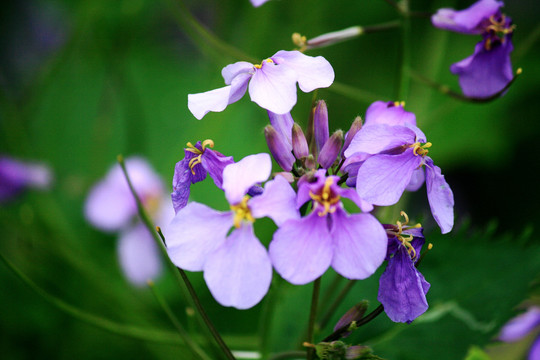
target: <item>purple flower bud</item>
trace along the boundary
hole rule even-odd
[[[363,300],[345,313],[336,324],[334,328],[334,332],[341,328],[347,325],[351,325],[351,328],[355,326],[351,323],[361,320],[366,311],[368,307],[368,300]],[[344,332],[340,337],[346,337],[350,335],[353,329],[350,331]]]
[[[282,114],[283,115],[276,114],[270,111],[267,111],[269,117],[270,123],[276,130],[279,133],[285,138],[290,145],[292,142],[291,137],[292,127],[294,122],[292,117],[290,113]]]
[[[267,125],[264,130],[264,134],[270,151],[272,155],[278,164],[281,168],[287,171],[291,171],[294,163],[295,159],[291,151],[292,150],[291,146],[283,136],[276,131],[272,125]]]
[[[330,168],[336,159],[340,152],[343,142],[343,130],[337,130],[330,138],[325,144],[321,150],[319,156],[318,161],[321,166],[326,169]]]
[[[360,116],[357,116],[353,122],[348,132],[346,133],[345,137],[345,141],[342,150],[341,154],[342,156],[356,134],[361,128],[362,126],[362,120]]]
[[[309,155],[309,150],[307,141],[301,128],[298,124],[294,123],[292,131],[292,142],[293,150],[294,154],[297,159],[301,159]]]
[[[316,147],[317,152],[321,151],[329,137],[328,114],[326,103],[322,100],[319,100],[315,109],[313,117],[314,135]]]

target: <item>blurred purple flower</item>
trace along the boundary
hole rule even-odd
[[[125,275],[130,282],[138,286],[145,285],[147,280],[159,276],[161,272],[161,262],[157,247],[152,236],[137,218],[137,210],[136,203],[120,166],[116,163],[109,171],[106,176],[91,189],[85,204],[85,218],[95,227],[106,232],[120,232],[118,251],[119,262]],[[146,161],[141,158],[134,157],[125,160],[127,170],[134,187],[145,208],[157,225],[162,226],[168,223],[174,215],[172,207],[166,196],[163,182]]]
[[[185,150],[185,157],[175,165],[175,169],[173,179],[173,191],[171,195],[175,213],[187,205],[190,193],[190,186],[205,179],[208,172],[218,188],[222,188],[223,176],[223,169],[228,165],[234,162],[232,157],[224,155],[211,149],[214,145],[213,140],[206,140],[203,142],[197,142],[194,147],[190,142]]]
[[[459,76],[460,85],[464,94],[470,97],[488,97],[502,90],[513,78],[510,55],[513,50],[512,35],[514,28],[511,19],[500,12],[503,2],[492,0],[481,0],[464,10],[458,11],[451,9],[440,9],[432,18],[433,25],[439,28],[466,34],[481,34],[483,39],[476,45],[472,55],[454,64],[450,68],[451,72]]]
[[[267,251],[254,234],[253,225],[254,219],[268,216],[280,227],[286,220],[300,217],[295,206],[295,192],[283,177],[277,176],[265,185],[264,192],[252,198],[246,195],[253,185],[265,181],[271,174],[271,160],[269,154],[257,154],[248,156],[238,162],[227,166],[223,172],[223,189],[232,211],[224,212],[217,211],[197,202],[192,202],[178,212],[170,224],[163,229],[167,244],[167,249],[172,262],[180,268],[190,271],[204,271],[204,278],[214,298],[222,305],[245,309],[252,307],[262,299],[268,290],[272,276],[272,267]],[[230,227],[234,227],[233,231],[229,234]]]
[[[526,312],[511,319],[502,329],[498,339],[505,342],[515,342],[520,340],[534,331],[540,330],[540,307],[536,306],[531,306]],[[540,333],[536,337],[528,353],[528,360],[535,360],[540,359]]]
[[[402,126],[392,126],[385,124],[375,124],[365,126],[356,134],[345,154],[348,158],[358,153],[371,155],[360,165],[356,177],[356,189],[360,197],[375,205],[385,206],[392,205],[398,202],[403,192],[407,188],[414,190],[422,184],[423,174],[419,174],[425,164],[427,194],[432,214],[444,234],[452,229],[454,220],[453,209],[454,201],[452,191],[441,173],[440,168],[434,165],[433,161],[427,154],[431,143],[426,142],[426,138],[420,129],[412,125]]]
[[[254,7],[258,7],[269,1],[270,0],[250,0],[252,4]]]
[[[350,215],[346,213],[340,200],[342,196],[351,199],[364,211],[371,211],[373,207],[361,199],[354,189],[342,188],[337,185],[339,176],[325,176],[325,170],[321,169],[310,176],[306,175],[299,181],[296,205],[298,209],[308,201],[313,201],[313,212],[307,216],[299,219],[292,219],[281,225],[274,235],[269,247],[270,257],[277,272],[289,282],[299,285],[308,283],[320,277],[331,265],[336,272],[349,279],[363,279],[369,277],[383,261],[386,253],[386,234],[381,224],[370,214],[358,214]]]
[[[414,265],[418,260],[422,246],[425,242],[421,227],[407,227],[408,217],[404,223],[398,222],[397,225],[384,225],[387,231],[388,241],[387,257],[388,265],[381,277],[379,283],[378,299],[384,307],[385,312],[392,321],[409,323],[425,312],[428,308],[426,297],[430,285]]]
[[[41,189],[48,189],[52,181],[52,174],[49,168],[43,164],[35,162],[24,162],[4,155],[0,155],[0,203],[6,202],[13,199],[22,193],[26,188]]]
[[[277,114],[287,114],[296,103],[296,83],[298,82],[300,89],[306,93],[316,89],[330,86],[334,79],[334,72],[329,62],[321,56],[313,57],[305,55],[298,51],[279,51],[271,57],[265,60],[259,65],[255,65],[242,61],[226,66],[221,72],[227,86],[217,89],[202,93],[188,95],[188,107],[195,117],[200,120],[210,111],[219,112],[224,110],[228,105],[237,101],[244,96],[249,84],[249,91],[251,99],[263,108]]]

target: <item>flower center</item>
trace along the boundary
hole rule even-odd
[[[310,191],[309,196],[315,201],[324,208],[323,211],[318,212],[318,215],[322,217],[329,213],[333,213],[337,210],[335,205],[340,202],[340,195],[333,193],[331,189],[331,185],[333,184],[333,178],[329,177],[331,178],[327,178],[323,187],[319,194],[315,194]]]
[[[190,142],[189,142],[185,145],[188,147],[184,150],[186,150],[193,153],[198,155],[190,160],[188,164],[189,168],[190,168],[193,175],[195,175],[195,172],[194,167],[202,162],[201,158],[208,145],[211,149],[212,148],[214,147],[214,143],[212,140],[208,139],[202,142],[202,150],[200,150],[196,147]]]
[[[405,222],[397,221],[396,226],[392,229],[387,229],[387,232],[396,237],[407,250],[412,260],[415,260],[417,255],[415,250],[411,243],[413,239],[413,235],[409,235],[403,234],[403,231],[412,228],[420,228],[421,224],[417,224],[412,226],[408,226],[409,218],[407,214],[401,210],[400,215],[404,217]]]
[[[273,60],[270,58],[267,59],[262,61],[260,65],[255,65],[253,66],[257,69],[261,69],[264,63],[265,62],[269,63],[273,63]]]
[[[247,203],[250,198],[248,195],[245,195],[241,202],[234,205],[230,205],[230,209],[234,212],[234,217],[233,221],[235,228],[240,228],[241,222],[245,220],[247,221],[254,222],[255,220],[252,215]]]
[[[392,103],[391,103],[387,106],[388,108],[393,107],[402,107],[402,109],[405,105],[405,102],[403,101],[396,101]]]
[[[503,14],[499,16],[494,15],[490,16],[489,21],[485,29],[488,36],[485,41],[484,46],[487,51],[491,50],[493,43],[497,41],[504,43],[507,34],[509,34],[513,32],[516,26],[507,24],[506,16]]]
[[[432,143],[428,142],[423,145],[422,146],[420,142],[416,142],[413,144],[408,146],[413,148],[413,152],[415,156],[425,156],[428,152],[428,147],[429,149],[432,145]]]

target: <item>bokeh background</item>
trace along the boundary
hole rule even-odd
[[[221,67],[238,60],[267,58],[280,49],[292,50],[291,33],[298,32],[309,37],[355,25],[371,25],[399,19],[397,12],[383,0],[273,0],[257,9],[246,0],[117,0],[69,1],[7,0],[0,11],[0,153],[46,163],[54,171],[55,183],[49,192],[30,191],[0,208],[0,253],[49,294],[91,314],[119,323],[164,332],[163,341],[134,339],[113,334],[84,323],[53,306],[13,275],[3,262],[0,266],[0,352],[2,358],[110,359],[127,358],[190,359],[190,355],[176,341],[174,329],[148,289],[130,286],[120,271],[116,253],[117,238],[94,229],[84,220],[83,207],[88,192],[116,161],[117,154],[145,156],[170,188],[175,163],[182,158],[186,142],[212,138],[218,151],[236,158],[267,150],[262,131],[268,120],[264,111],[245,97],[221,113],[211,113],[198,122],[187,109],[187,95],[223,86]],[[316,94],[328,103],[331,130],[347,128],[374,100],[404,100],[433,145],[430,154],[446,176],[456,198],[456,227],[443,237],[430,219],[424,188],[408,197],[407,213],[427,227],[427,240],[435,245],[420,267],[432,287],[428,295],[431,312],[411,325],[394,324],[383,315],[351,336],[351,342],[371,345],[377,354],[388,359],[463,359],[471,345],[485,346],[493,340],[502,324],[517,313],[517,306],[531,294],[533,283],[540,273],[540,244],[536,235],[539,220],[538,101],[540,90],[539,3],[535,0],[507,1],[504,10],[515,22],[513,66],[524,71],[505,96],[489,104],[471,104],[452,99],[412,79],[407,99],[396,99],[402,42],[399,29],[371,34],[323,49],[309,51],[308,55],[323,55],[335,68],[336,84]],[[426,15],[442,7],[466,8],[472,1],[410,0],[411,8],[421,15],[411,19],[411,69],[458,91],[457,78],[449,72],[449,65],[469,55],[479,38],[434,29]],[[292,286],[275,275],[270,295],[275,303],[265,340],[273,352],[298,349],[307,323],[312,285]],[[221,307],[211,297],[200,273],[191,273],[191,277],[213,321],[233,350],[257,350],[261,332],[260,318],[267,310],[265,301],[247,312]],[[375,307],[379,270],[375,276],[356,284],[327,327],[320,330],[316,339],[323,339],[344,311],[365,298]],[[171,274],[156,280],[156,286],[188,329],[195,327]],[[209,180],[194,187],[191,198],[222,210],[228,205]],[[306,124],[313,95],[299,92],[299,100],[292,113],[297,123]],[[264,244],[271,240],[270,221],[257,231]],[[330,271],[323,279],[323,294],[329,287],[336,275]],[[399,209],[380,214],[385,220],[394,222]]]

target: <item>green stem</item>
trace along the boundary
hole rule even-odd
[[[384,98],[384,97],[359,88],[334,81],[334,82],[327,90],[347,97],[355,100],[367,103],[371,103]]]
[[[302,358],[306,355],[304,351],[287,351],[289,352],[284,352],[276,354],[268,358],[268,360],[275,360],[294,359]]]
[[[227,359],[231,360],[235,360],[234,356],[221,337],[208,317],[197,296],[187,276],[184,271],[178,268],[171,262],[164,244],[165,239],[158,228],[157,232],[145,210],[139,197],[134,188],[127,171],[123,157],[119,154],[118,160],[123,172],[131,192],[136,202],[139,215],[142,221],[152,235],[165,260],[166,264],[176,277],[185,296],[189,301],[191,306],[197,308],[200,321],[202,321],[203,325],[210,333],[220,348]],[[187,290],[187,296],[185,293]]]
[[[356,282],[355,280],[350,280],[341,291],[337,297],[334,301],[330,306],[318,324],[318,328],[322,329],[326,326],[338,307],[352,288]]]
[[[160,330],[156,330],[128,325],[120,324],[104,318],[94,315],[67,303],[60,299],[48,293],[36,284],[18,269],[0,253],[0,257],[4,264],[26,285],[39,296],[53,306],[65,313],[87,324],[114,334],[145,341],[173,345],[185,345],[179,338],[177,334]]]
[[[321,282],[321,278],[319,277],[314,281],[313,288],[311,303],[309,320],[307,334],[307,342],[313,345],[314,337],[314,330],[316,317],[317,313],[317,309]],[[315,352],[315,349],[311,347],[307,349],[306,358],[308,360],[312,360]]]
[[[148,285],[157,301],[173,325],[177,330],[180,336],[186,344],[200,359],[205,360],[212,360],[198,345],[189,335],[185,330],[168,305],[163,297],[159,293],[155,287],[155,285],[152,281],[148,281]]]
[[[400,67],[398,74],[399,74],[399,79],[398,83],[396,100],[405,101],[408,95],[410,82],[410,75],[409,73],[411,56],[410,45],[410,27],[409,4],[409,0],[402,0],[399,5],[403,19],[402,22],[402,33]]]
[[[270,339],[270,330],[272,322],[274,315],[274,311],[279,295],[282,282],[281,278],[277,277],[273,282],[272,289],[265,298],[260,320],[259,323],[260,346],[261,358],[264,359],[268,358]]]

